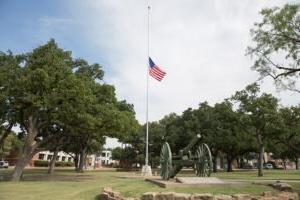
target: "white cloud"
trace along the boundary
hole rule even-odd
[[[222,0],[207,1],[193,0],[167,0],[163,1],[151,1],[150,54],[156,64],[160,65],[167,73],[165,79],[160,83],[152,79],[150,81],[149,121],[157,120],[171,112],[179,113],[189,107],[196,107],[199,102],[206,101],[212,104],[230,96],[236,91],[243,88],[257,79],[258,75],[250,69],[252,61],[244,55],[246,47],[250,44],[249,30],[255,22],[260,20],[259,11],[265,7],[283,5],[287,1],[277,0],[272,1],[262,0],[246,0],[242,1]],[[129,0],[125,1],[119,0],[103,1],[79,1],[74,5],[74,1],[71,1],[74,19],[79,22],[86,37],[91,46],[95,46],[106,51],[111,73],[105,79],[116,86],[118,97],[123,98],[134,104],[138,119],[141,123],[145,123],[145,115],[147,55],[147,1]],[[272,92],[281,98],[283,104],[293,104],[298,103],[299,95],[288,92],[276,93],[273,85],[267,79],[262,87],[264,91]]]

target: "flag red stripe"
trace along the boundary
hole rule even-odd
[[[161,77],[162,79],[164,76],[164,74],[158,73],[154,70],[150,70],[151,72],[157,76]]]
[[[150,74],[151,76],[157,79],[160,79],[160,81],[163,77],[158,76],[154,73],[151,71]]]
[[[157,74],[164,75],[166,73],[162,71],[154,67],[154,68],[151,69],[151,70],[156,72]]]
[[[165,72],[157,66],[156,65],[153,67],[151,68],[154,69],[160,72],[165,74]]]
[[[151,75],[152,77],[158,81],[159,81],[163,80],[156,77]]]
[[[154,78],[159,81],[161,81],[163,78],[163,76],[159,76],[154,73],[152,72],[154,71],[150,71],[149,74]]]
[[[154,75],[160,77],[158,78],[163,78],[164,76],[164,74],[159,74],[156,72],[152,70],[151,69],[151,73]]]

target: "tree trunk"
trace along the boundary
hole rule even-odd
[[[88,163],[86,161],[87,159],[87,154],[85,152],[84,161],[84,169],[87,169],[88,165],[87,167]]]
[[[82,148],[84,149],[80,152],[79,163],[78,167],[77,172],[83,172],[83,169],[85,161],[86,148]]]
[[[4,142],[7,137],[11,131],[11,130],[13,126],[13,125],[11,122],[6,129],[5,129],[3,134],[1,138],[0,139],[0,148],[1,150],[4,146]]]
[[[236,158],[237,166],[237,168],[241,168],[241,166],[240,159],[238,158]]]
[[[21,155],[18,160],[13,173],[12,177],[12,181],[20,181],[23,171],[25,167],[34,155],[35,154],[36,144],[35,137],[37,136],[38,130],[37,132],[37,127],[35,121],[32,116],[30,118],[29,116],[28,125],[27,136],[25,140],[23,151]]]
[[[229,157],[227,157],[227,172],[232,172],[233,171],[232,168],[232,163],[233,159]]]
[[[296,158],[295,161],[295,169],[298,170],[299,169],[298,162],[298,158]]]
[[[231,159],[227,159],[227,172],[232,172],[232,160]]]
[[[218,157],[214,156],[213,161],[213,172],[216,173],[217,173],[217,158]]]
[[[262,138],[260,134],[258,134],[257,137],[258,142],[259,146],[259,151],[258,166],[258,177],[262,177],[263,175],[263,163],[264,157],[263,159],[264,155],[264,146],[262,140]]]
[[[220,168],[224,170],[224,160],[223,156],[220,156]]]
[[[242,158],[244,157],[240,158],[240,166],[239,166],[241,169],[244,168],[244,158]]]
[[[58,148],[56,148],[53,155],[52,159],[51,159],[48,171],[48,174],[53,174],[54,170],[57,157],[58,153]]]
[[[288,169],[286,167],[286,160],[283,160],[284,170]]]
[[[213,160],[212,158],[213,166],[212,165],[213,168],[213,172],[216,173],[217,171],[217,162],[218,154],[218,150],[214,150],[213,152],[212,150],[212,154]]]
[[[77,153],[75,153],[74,159],[75,171],[78,171],[79,165],[79,154]]]

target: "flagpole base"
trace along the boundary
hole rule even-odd
[[[147,165],[144,165],[142,168],[142,174],[140,175],[145,176],[152,176],[152,173],[151,166]]]

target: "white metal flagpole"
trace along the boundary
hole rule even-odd
[[[145,161],[145,165],[148,166],[148,142],[149,134],[148,136],[149,130],[148,117],[148,113],[149,93],[149,63],[147,66],[147,84],[146,105],[146,152]],[[150,43],[149,26],[150,26],[149,23],[150,7],[148,4],[148,24],[147,31],[148,29],[147,36],[148,36],[147,39],[148,39],[147,44],[148,47],[147,52],[147,62],[149,59],[149,53],[150,46],[149,48]]]
[[[149,144],[148,143],[149,133],[148,112],[149,94],[149,64],[147,64],[147,77],[146,102],[146,136],[145,161],[145,165],[142,170],[142,174],[145,176],[151,176],[152,174],[151,168],[149,165],[149,159],[148,148]],[[149,32],[150,24],[150,8],[149,4],[147,9],[148,13],[148,17],[147,34],[147,63],[149,63],[150,49],[150,36]]]

